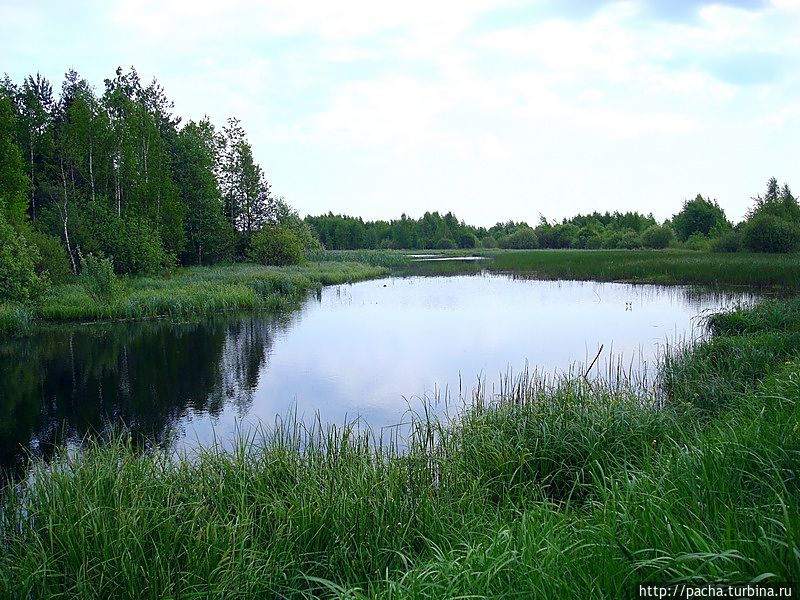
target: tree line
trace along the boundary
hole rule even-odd
[[[437,212],[427,212],[419,219],[408,218],[404,213],[400,219],[369,221],[357,217],[329,214],[305,218],[326,249],[408,249],[491,248],[530,249],[543,248],[610,249],[663,248],[674,246],[697,250],[776,252],[791,252],[800,248],[800,208],[788,185],[780,186],[775,178],[768,180],[766,193],[752,198],[753,206],[743,221],[735,225],[728,219],[717,201],[699,195],[684,202],[680,211],[671,218],[659,223],[651,214],[645,215],[635,211],[582,214],[557,222],[550,222],[542,217],[534,227],[525,222],[499,222],[490,228],[470,226],[450,212],[443,216]]]
[[[290,232],[297,247],[315,243],[308,228],[282,198],[274,196],[263,169],[255,162],[251,145],[239,120],[231,117],[221,129],[214,126],[208,118],[183,123],[157,79],[145,85],[134,67],[127,72],[119,67],[99,92],[74,70],[68,71],[57,94],[48,80],[37,74],[17,84],[6,75],[0,82],[0,211],[7,237],[9,227],[21,235],[39,261],[47,264],[51,277],[80,270],[81,257],[92,254],[110,258],[117,273],[152,273],[173,265],[205,264],[245,259],[253,250],[253,241],[279,227]]]

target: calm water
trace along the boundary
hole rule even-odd
[[[585,282],[531,281],[499,275],[394,278],[326,288],[293,313],[210,319],[199,323],[150,322],[70,327],[47,332],[26,340],[0,344],[0,464],[20,467],[24,449],[47,456],[57,442],[108,431],[109,424],[123,422],[134,432],[161,441],[174,438],[182,448],[224,437],[259,420],[270,423],[293,408],[306,420],[318,413],[323,421],[339,422],[359,416],[374,427],[397,424],[409,408],[419,408],[424,397],[469,395],[479,376],[490,386],[511,370],[518,373],[526,363],[543,371],[566,370],[575,362],[590,363],[601,344],[606,348],[598,365],[605,365],[610,352],[638,368],[652,368],[658,345],[691,334],[698,315],[751,297],[697,291],[688,288]]]

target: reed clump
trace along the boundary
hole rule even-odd
[[[339,284],[377,277],[387,273],[383,268],[349,263],[308,263],[302,266],[288,267],[269,267],[247,264],[181,269],[166,277],[139,277],[114,281],[114,294],[101,294],[85,282],[68,283],[54,287],[40,306],[30,312],[32,322],[36,317],[41,321],[77,321],[115,319],[138,319],[158,317],[180,317],[203,316],[216,313],[258,309],[280,309],[295,306],[307,293],[319,290],[322,285]],[[2,305],[0,312],[0,319],[10,310]],[[5,331],[0,320],[0,336]],[[26,332],[18,327],[14,332]]]

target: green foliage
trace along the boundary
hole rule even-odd
[[[16,119],[12,100],[0,93],[0,210],[8,223],[18,226],[24,222],[28,203],[27,196],[30,186],[30,182],[25,172],[25,164],[18,146],[13,141],[16,136]]]
[[[539,242],[538,237],[533,229],[528,227],[526,228],[520,228],[515,232],[499,241],[499,247],[506,249],[535,249],[539,247]]]
[[[457,247],[455,241],[451,239],[447,238],[442,238],[435,243],[434,247],[438,249],[453,249]]]
[[[23,303],[34,302],[39,299],[46,290],[49,283],[47,277],[37,274],[36,265],[39,261],[39,255],[36,247],[28,243],[23,235],[17,232],[6,220],[4,215],[0,211],[0,300]]]
[[[494,237],[490,235],[486,235],[480,242],[482,247],[488,249],[494,248],[498,247],[498,243]]]
[[[28,242],[37,249],[38,257],[36,264],[37,273],[46,273],[52,283],[62,283],[66,281],[73,275],[68,255],[60,240],[56,236],[49,235],[29,227],[24,230],[24,235]]]
[[[737,227],[711,240],[711,249],[715,252],[737,252],[741,250],[742,246],[742,231]]]
[[[460,233],[457,240],[459,248],[465,249],[469,249],[474,248],[478,245],[478,241],[477,237],[472,232],[465,231]]]
[[[278,226],[266,226],[253,236],[248,253],[249,259],[260,264],[269,265],[295,265],[304,262],[305,256],[302,242],[293,232]]]
[[[695,199],[685,201],[682,210],[672,218],[672,227],[677,235],[678,239],[684,242],[692,235],[698,233],[708,236],[715,232],[720,232],[730,228],[730,224],[727,220],[724,211],[715,200],[709,200],[698,194]]]
[[[113,257],[116,270],[120,273],[133,274],[156,274],[175,261],[164,250],[159,232],[149,221],[133,215],[119,215],[111,208],[99,202],[89,204],[85,213],[78,216],[74,234],[75,245],[83,252]]]
[[[777,180],[773,177],[767,183],[767,189],[764,196],[756,196],[754,199],[754,205],[748,214],[748,221],[756,217],[764,215],[769,215],[785,221],[800,224],[800,205],[786,184],[780,189]]]
[[[298,213],[287,204],[283,198],[277,198],[271,204],[272,213],[271,219],[272,225],[277,225],[295,235],[300,241],[307,256],[322,249],[322,245],[313,228],[299,217]]]
[[[0,339],[5,338],[21,337],[30,333],[32,329],[34,318],[30,306],[16,302],[4,303],[0,301]]]
[[[81,270],[79,277],[80,284],[89,297],[96,302],[104,304],[109,304],[117,298],[121,291],[121,285],[115,273],[113,262],[109,257],[96,256],[90,253],[80,257]]]
[[[481,263],[480,268],[505,272],[514,272],[543,279],[566,279],[663,283],[703,284],[714,286],[742,285],[753,286],[768,286],[800,291],[800,255],[774,255],[739,253],[726,255],[670,249],[663,251],[643,250],[622,252],[618,250],[584,251],[551,250],[545,251],[506,253],[492,253],[492,260]]]
[[[766,213],[760,213],[750,218],[742,227],[742,246],[748,250],[755,252],[786,253],[793,252],[800,248],[800,225],[786,221],[776,216]]]
[[[685,240],[684,247],[689,250],[696,251],[709,251],[711,248],[711,244],[708,238],[701,233],[697,232],[692,234]]]
[[[662,249],[667,248],[674,237],[674,232],[670,227],[666,226],[651,225],[651,226],[644,230],[641,235],[642,246],[646,248],[655,249]]]
[[[182,257],[186,263],[211,264],[234,259],[235,230],[223,214],[223,202],[214,171],[217,160],[218,139],[213,126],[208,120],[203,120],[198,123],[190,122],[181,130],[177,138],[176,149],[176,158],[174,166],[175,180],[186,208],[184,226],[188,246]]]
[[[632,250],[633,249],[637,249],[642,247],[641,236],[634,231],[630,230],[622,234],[617,241],[617,248]]]
[[[573,246],[574,241],[580,230],[577,224],[571,223],[563,223],[558,225],[553,226],[551,239],[552,241],[552,248],[569,248]]]
[[[572,247],[580,249],[591,249],[600,247],[601,243],[601,239],[599,231],[597,228],[589,226],[585,226],[580,228],[572,242]]]
[[[328,263],[289,267],[269,267],[253,264],[243,264],[179,269],[168,278],[131,277],[112,302],[95,301],[82,285],[63,285],[55,287],[41,306],[41,318],[50,321],[65,321],[91,319],[140,319],[164,316],[185,317],[260,308],[281,309],[292,306],[309,291],[318,289],[321,285],[345,283],[382,276],[388,272],[384,269],[351,262],[338,261]]]

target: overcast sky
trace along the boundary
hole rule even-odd
[[[535,222],[541,213],[550,220],[593,210],[639,210],[666,219],[698,192],[717,199],[732,219],[739,220],[771,175],[800,193],[800,0],[735,0],[713,3],[689,0],[604,2],[585,0],[520,1],[510,0],[299,1],[145,1],[49,2],[0,0],[0,69],[17,81],[38,70],[59,88],[64,72],[72,66],[99,90],[118,65],[136,67],[145,82],[156,76],[184,119],[208,116],[220,126],[229,115],[240,118],[274,189],[303,214],[332,211],[374,218],[421,215],[426,210],[452,211],[469,223],[485,225],[510,219]]]

